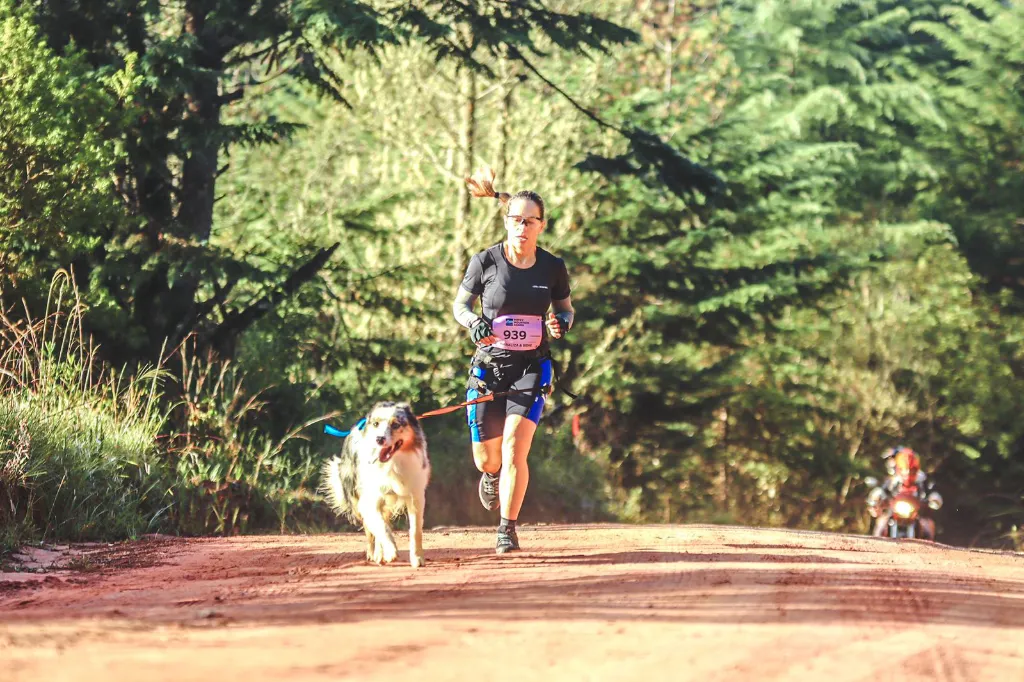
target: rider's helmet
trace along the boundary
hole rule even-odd
[[[900,476],[906,483],[914,483],[920,470],[920,460],[917,454],[910,448],[902,447],[891,459],[893,462],[896,474]]]

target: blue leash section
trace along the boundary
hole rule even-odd
[[[364,417],[356,424],[352,430],[348,431],[342,431],[328,424],[324,424],[324,433],[333,437],[344,438],[351,434],[353,430],[361,430],[366,423],[366,419]]]

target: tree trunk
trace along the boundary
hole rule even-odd
[[[718,491],[718,499],[722,512],[728,511],[729,507],[729,485],[728,452],[729,429],[728,422],[728,408],[723,406],[720,410],[717,416],[721,424],[720,428],[721,438],[721,453],[719,463],[719,468],[717,485]]]
[[[188,154],[183,163],[179,188],[180,198],[176,225],[179,236],[186,242],[195,245],[206,245],[211,235],[218,163],[221,104],[218,90],[219,78],[224,69],[224,56],[215,33],[205,29],[209,3],[199,0],[188,0],[185,4],[184,32],[193,37],[197,46],[196,64],[202,69],[195,73],[184,97],[184,116],[180,133],[189,139]],[[173,283],[168,291],[165,310],[168,314],[163,332],[171,345],[175,345],[191,332],[196,322],[196,297],[203,272],[190,271]]]
[[[673,38],[675,28],[676,8],[676,0],[669,0],[666,38],[665,45],[666,67],[664,79],[664,92],[668,93],[671,89],[673,80],[674,58],[675,45]]]
[[[180,191],[182,199],[178,217],[185,237],[204,242],[208,240],[211,233],[219,148],[218,141],[221,107],[218,91],[219,78],[224,69],[224,55],[215,34],[205,30],[207,4],[200,0],[190,0],[186,3],[185,32],[193,37],[198,46],[197,63],[203,70],[195,75],[191,87],[185,96],[185,115],[182,132],[189,136],[191,143],[190,152],[183,165]]]
[[[515,66],[513,65],[509,73],[504,74],[506,84],[502,88],[502,95],[499,107],[498,134],[499,145],[498,149],[496,175],[498,182],[507,187],[509,132],[509,126],[513,102],[513,91],[518,81],[515,76]],[[500,233],[503,228],[503,217],[504,211],[499,211],[494,222],[496,232]]]
[[[477,89],[476,84],[476,74],[469,68],[465,67],[460,69],[461,80],[462,114],[460,125],[460,152],[457,169],[458,175],[462,178],[470,176],[473,172],[473,167],[475,152],[475,122]],[[455,256],[454,273],[456,280],[461,279],[473,240],[469,230],[469,220],[472,198],[464,182],[459,182],[454,227],[454,252]]]

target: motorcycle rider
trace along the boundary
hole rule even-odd
[[[883,452],[883,457],[888,475],[884,481],[870,492],[867,499],[868,511],[875,520],[872,532],[876,536],[885,536],[892,513],[892,502],[898,495],[910,495],[919,501],[919,512],[917,522],[923,539],[934,540],[936,530],[934,520],[920,512],[927,506],[933,509],[938,509],[942,503],[941,495],[933,490],[934,485],[920,467],[920,457],[910,448],[900,445]]]

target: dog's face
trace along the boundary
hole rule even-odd
[[[416,425],[416,418],[409,405],[405,403],[382,402],[376,404],[367,416],[362,435],[364,446],[363,452],[375,452],[379,463],[386,463],[403,448],[410,449],[416,447],[418,436]]]

